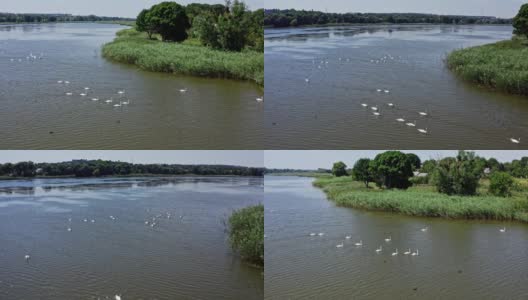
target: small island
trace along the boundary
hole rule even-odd
[[[143,70],[170,73],[174,73],[216,78],[223,78],[252,81],[261,86],[264,84],[264,69],[263,10],[249,11],[244,1],[227,1],[225,5],[191,4],[183,6],[174,2],[163,2],[153,6],[149,9],[141,11],[136,20],[134,28],[123,30],[117,33],[117,37],[114,41],[104,45],[102,52],[103,56],[113,61],[136,65]]]
[[[427,160],[423,162],[417,155],[398,151],[388,151],[378,155],[373,159],[366,158],[357,160],[351,170],[342,162],[336,162],[333,166],[331,173],[321,173],[317,174],[312,171],[306,174],[318,178],[312,183],[316,187],[321,188],[326,194],[328,198],[340,206],[377,211],[384,211],[414,216],[437,217],[457,219],[484,219],[488,220],[528,222],[528,156],[502,164],[494,158],[487,159],[477,156],[474,152],[460,151],[456,157],[448,157],[438,160]]]
[[[253,265],[262,268],[264,267],[264,207],[261,203],[260,205],[250,206],[233,212],[229,219],[229,232],[231,245],[240,255],[244,260]]]
[[[513,19],[514,33],[515,36],[510,40],[481,46],[457,50],[451,53],[447,58],[447,67],[464,80],[504,92],[513,94],[528,95],[528,4],[524,4],[521,8],[517,16]]]

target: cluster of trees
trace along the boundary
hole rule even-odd
[[[74,160],[69,162],[51,163],[42,163],[24,162],[0,164],[0,176],[23,177],[46,176],[66,176],[87,177],[129,175],[133,174],[178,175],[224,175],[247,176],[262,176],[264,172],[264,168],[254,168],[237,166],[219,165],[188,165],[166,164],[134,164],[125,162],[101,160]]]
[[[467,151],[460,151],[456,157],[449,157],[438,160],[427,160],[422,163],[417,155],[410,153],[406,154],[398,151],[388,151],[378,155],[373,159],[364,158],[357,161],[351,170],[347,170],[347,166],[342,162],[336,162],[333,167],[332,172],[334,176],[352,176],[354,180],[363,182],[368,189],[370,182],[374,182],[378,187],[406,189],[414,183],[429,183],[434,185],[439,192],[451,195],[475,195],[481,178],[487,177],[489,181],[488,193],[499,196],[510,196],[515,184],[514,178],[528,178],[528,157],[524,157],[519,160],[500,164],[495,158],[486,159],[478,156],[473,152]],[[426,176],[419,178],[424,180],[411,180],[416,171]]]
[[[85,22],[108,21],[133,21],[133,19],[112,17],[104,17],[92,15],[86,16],[76,16],[69,14],[28,14],[24,13],[20,14],[10,13],[0,13],[0,23],[34,23],[57,22]]]
[[[199,40],[203,45],[218,49],[233,51],[240,51],[247,48],[263,52],[264,46],[263,28],[264,16],[264,10],[249,11],[245,3],[239,0],[226,0],[225,5],[218,4],[212,5],[195,3],[183,6],[175,2],[163,2],[141,11],[136,20],[136,30],[147,33],[149,38],[158,33],[163,41],[173,41],[180,42],[185,40],[190,36]]]
[[[384,23],[399,24],[425,23],[432,24],[511,24],[512,19],[502,19],[493,17],[475,16],[436,15],[430,14],[406,13],[326,13],[318,11],[294,10],[295,9],[284,10],[273,9],[265,11],[265,17],[264,22],[265,26],[282,27],[309,25],[340,24]]]

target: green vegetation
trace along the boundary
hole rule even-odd
[[[124,162],[100,160],[74,160],[69,162],[51,163],[42,163],[24,162],[0,164],[0,177],[25,177],[46,176],[50,177],[57,176],[73,176],[80,177],[113,176],[144,175],[154,174],[159,175],[206,175],[249,176],[263,176],[263,168],[252,168],[236,166],[218,165],[187,165],[165,164],[135,164]]]
[[[490,176],[489,193],[496,196],[507,197],[512,196],[512,189],[514,185],[514,181],[513,177],[508,174],[504,172],[495,172]]]
[[[252,81],[262,86],[264,82],[263,27],[263,10],[250,12],[242,1],[226,1],[226,5],[189,4],[185,7],[173,2],[164,2],[153,6],[140,12],[137,18],[135,29],[119,31],[114,41],[105,45],[102,52],[104,57],[119,62],[136,65],[144,70],[160,72],[185,74],[197,76],[246,80]]]
[[[129,18],[108,17],[104,17],[92,15],[86,16],[76,16],[69,14],[49,14],[13,13],[4,13],[0,12],[0,23],[43,23],[66,22],[130,22],[134,20]]]
[[[346,168],[347,168],[346,164],[340,161],[333,164],[332,171],[333,176],[339,177],[348,175]]]
[[[514,192],[511,198],[498,197],[488,194],[486,189],[487,181],[481,179],[481,187],[478,192],[478,196],[451,196],[437,192],[435,187],[430,185],[417,185],[405,190],[387,190],[376,188],[365,188],[363,184],[353,180],[349,177],[341,177],[339,178],[330,178],[318,179],[314,181],[314,186],[322,188],[330,200],[341,206],[378,211],[384,211],[416,216],[438,217],[464,219],[516,220],[517,221],[528,222],[528,180],[516,180],[525,187]]]
[[[288,10],[269,9],[265,11],[265,18],[264,22],[265,26],[276,27],[304,26],[309,25],[344,24],[369,24],[378,23],[401,24],[414,24],[418,23],[437,24],[511,24],[512,20],[481,16],[463,16],[441,15],[410,13],[326,13],[318,11],[312,11],[288,9]]]
[[[234,212],[229,219],[229,228],[230,240],[232,247],[238,251],[243,259],[253,264],[263,267],[264,265],[264,205],[257,205],[255,206],[247,207]]]
[[[448,157],[437,161],[427,160],[416,169],[423,173],[427,168],[428,174],[420,173],[428,176],[413,177],[412,163],[417,161],[415,156],[397,151],[388,151],[377,155],[373,160],[361,159],[356,162],[350,176],[319,177],[314,182],[314,186],[322,188],[329,198],[341,206],[372,210],[386,211],[418,216],[476,219],[513,220],[528,222],[528,164],[528,157],[501,164],[494,158],[487,159],[476,156],[474,152],[460,151],[456,157]],[[371,181],[376,182],[376,187],[368,187]]]
[[[515,29],[514,33],[519,35],[511,40],[453,51],[446,59],[448,68],[464,80],[497,90],[513,94],[528,95],[528,42],[525,37],[528,37],[528,4],[524,4],[518,14],[514,19],[514,25]]]
[[[513,26],[515,29],[514,33],[520,35],[527,37],[528,37],[528,3],[523,5],[522,5],[518,13],[514,19],[513,20]]]
[[[263,53],[253,51],[239,52],[229,52],[217,50],[198,45],[191,40],[181,43],[165,43],[160,41],[147,39],[144,34],[138,32],[134,29],[127,29],[118,32],[118,37],[112,42],[105,45],[102,52],[103,56],[114,61],[136,65],[142,69],[150,71],[185,74],[199,76],[248,80],[253,81],[260,85],[264,84],[264,58]]]

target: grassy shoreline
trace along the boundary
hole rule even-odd
[[[144,33],[138,32],[134,29],[125,29],[118,32],[115,40],[103,46],[102,53],[105,58],[117,62],[135,65],[144,70],[157,72],[172,73],[215,78],[221,78],[252,81],[263,87],[264,81],[264,54],[255,51],[231,52],[215,50],[201,45],[194,40],[188,40],[182,43],[168,43],[157,40],[149,40]]]
[[[514,39],[486,45],[456,50],[450,53],[446,59],[446,63],[449,69],[462,79],[486,87],[511,94],[528,95],[528,43],[526,39],[514,38]]]
[[[248,207],[235,211],[229,218],[229,237],[231,245],[240,255],[242,259],[253,265],[260,267],[264,267],[264,206],[262,204]]]
[[[375,188],[366,189],[362,183],[353,181],[349,176],[339,178],[319,178],[314,181],[313,185],[323,190],[329,199],[340,206],[367,210],[391,212],[414,216],[450,218],[455,219],[478,219],[504,221],[516,221],[528,223],[528,203],[526,186],[518,189],[511,198],[505,198],[488,195],[486,191],[487,181],[482,181],[478,196],[450,196],[438,193],[432,185],[418,185],[405,190],[386,190]]]

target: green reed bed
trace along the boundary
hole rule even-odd
[[[433,186],[427,185],[414,186],[406,190],[386,190],[375,188],[366,189],[362,183],[353,181],[349,177],[345,178],[321,179],[314,180],[314,186],[321,188],[332,201],[341,206],[370,210],[385,211],[415,216],[438,217],[460,219],[479,219],[502,220],[528,222],[528,193],[527,189],[515,190],[513,197],[507,198],[497,197],[486,194],[485,189],[480,189],[478,196],[451,196],[437,192]]]
[[[229,229],[230,241],[233,248],[238,251],[243,259],[258,266],[264,266],[264,205],[257,205],[241,209],[234,212],[229,219]]]
[[[158,40],[148,40],[145,34],[138,32],[134,29],[126,29],[118,32],[115,40],[103,46],[102,55],[108,59],[118,62],[137,65],[139,68],[150,71],[183,74],[207,77],[249,80],[263,86],[264,78],[264,58],[263,53],[253,51],[233,52],[216,50],[202,46],[194,40],[188,40],[182,43],[163,42]]]
[[[505,92],[515,94],[528,95],[528,44],[527,39],[515,38],[508,41],[503,41],[493,44],[457,50],[448,55],[446,62],[449,68],[462,79]]]

